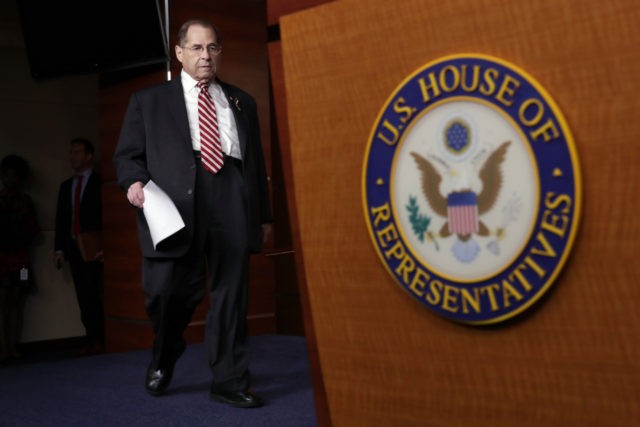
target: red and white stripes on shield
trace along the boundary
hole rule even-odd
[[[451,193],[447,195],[449,228],[451,233],[462,235],[474,233],[477,233],[479,228],[478,223],[478,218],[477,195],[471,191],[460,191]]]
[[[205,169],[214,174],[218,172],[222,167],[224,163],[224,159],[221,144],[215,105],[208,90],[209,83],[203,82],[198,82],[198,86],[200,90],[198,97],[198,108],[201,151],[201,160]]]

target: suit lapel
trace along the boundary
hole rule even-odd
[[[69,209],[72,209],[72,202],[73,198],[72,193],[72,187],[73,177],[72,177],[64,181],[62,192],[65,198],[64,202],[66,206],[69,206]]]
[[[229,104],[234,116],[239,140],[240,148],[243,158],[245,157],[245,151],[247,143],[247,127],[246,116],[242,112],[238,104],[238,98],[234,94],[232,89],[222,81],[217,80],[221,87]]]
[[[170,98],[168,103],[171,114],[177,125],[180,133],[185,140],[188,146],[191,147],[191,140],[187,113],[182,85],[180,77],[171,81],[169,93]]]

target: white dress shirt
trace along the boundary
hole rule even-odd
[[[231,105],[225,96],[223,91],[219,84],[214,81],[209,86],[209,92],[214,102],[220,134],[222,150],[225,154],[240,159],[242,159],[237,128]],[[192,146],[194,151],[200,151],[200,135],[198,113],[198,95],[200,90],[197,85],[198,82],[182,70],[181,77],[188,117]]]

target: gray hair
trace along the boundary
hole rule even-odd
[[[218,28],[214,24],[207,20],[203,19],[192,19],[185,22],[179,29],[177,38],[178,46],[184,47],[184,44],[188,30],[191,26],[196,25],[211,29],[215,34],[218,46],[222,44],[222,39]]]

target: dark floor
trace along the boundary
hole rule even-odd
[[[136,426],[158,425],[179,426],[249,426],[300,427],[317,425],[305,338],[281,335],[265,335],[251,338],[251,359],[252,389],[265,400],[265,406],[253,409],[239,409],[211,402],[208,397],[210,377],[204,344],[190,344],[176,366],[173,381],[166,395],[152,398],[144,390],[144,377],[150,354],[149,350],[105,354],[87,357],[73,357],[80,347],[72,345],[44,352],[27,348],[22,360],[0,366],[0,426]]]

